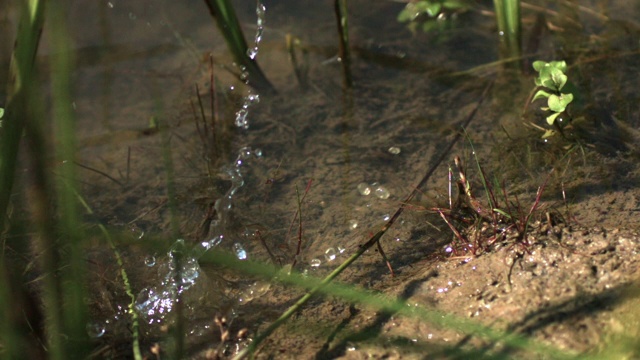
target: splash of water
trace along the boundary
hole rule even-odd
[[[257,18],[256,27],[256,32],[254,38],[254,46],[247,50],[247,54],[251,59],[255,59],[258,53],[258,47],[263,35],[264,29],[265,18],[266,8],[264,4],[263,4],[261,0],[257,0],[256,11]]]

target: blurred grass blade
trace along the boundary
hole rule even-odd
[[[270,265],[247,260],[239,260],[231,254],[220,251],[209,251],[200,260],[207,263],[217,264],[251,276],[255,276],[288,285],[308,289],[310,293],[319,288],[318,294],[339,297],[351,303],[364,305],[372,310],[401,315],[406,317],[420,320],[433,325],[490,340],[495,343],[544,355],[548,358],[573,358],[570,354],[551,346],[546,345],[519,334],[502,331],[456,315],[446,313],[423,306],[413,306],[402,300],[376,292],[359,289],[354,286],[340,284],[328,283],[326,279],[321,279],[308,275],[303,275],[293,271],[289,274],[285,271]],[[250,346],[237,354],[233,359],[240,359],[250,355],[255,348]],[[258,342],[258,337],[252,343]],[[301,298],[297,303],[302,302]]]
[[[26,106],[28,87],[32,85],[32,73],[34,61],[44,22],[44,2],[36,0],[23,3],[16,41],[11,61],[9,79],[7,90],[8,97],[4,116],[0,123],[0,234],[4,233],[5,216],[14,180],[16,156],[24,124],[24,115]]]
[[[346,0],[335,0],[334,4],[339,36],[339,55],[343,73],[343,83],[346,88],[351,88],[353,83],[350,68],[351,60],[349,44],[348,21],[348,13]]]
[[[271,93],[275,93],[276,90],[266,77],[255,60],[250,58],[247,52],[249,50],[241,27],[230,0],[204,0],[208,7],[211,14],[216,20],[217,25],[223,36],[229,49],[238,65],[245,68],[244,69],[248,74],[248,84],[260,92]]]
[[[520,6],[520,0],[494,0],[494,4],[498,28],[500,36],[500,55],[501,59],[521,59],[522,55],[521,44],[521,29]]]
[[[88,312],[85,300],[86,268],[82,245],[84,237],[79,219],[79,213],[75,193],[77,186],[75,167],[76,141],[75,135],[76,131],[74,113],[71,107],[72,102],[71,91],[72,50],[66,25],[66,16],[60,3],[54,2],[49,5],[47,32],[51,35],[51,44],[56,51],[51,55],[51,86],[53,119],[56,142],[56,153],[59,175],[57,187],[57,200],[60,222],[59,227],[64,235],[59,237],[58,244],[65,249],[66,258],[61,261],[64,267],[60,271],[60,286],[63,303],[63,322],[64,334],[68,336],[69,341],[65,341],[66,353],[78,358],[85,358],[90,352],[90,343],[86,330],[88,319]]]
[[[0,236],[5,236],[9,204],[15,176],[17,154],[27,112],[27,104],[33,85],[33,67],[43,25],[45,7],[43,1],[33,0],[21,2],[19,25],[9,71],[9,80],[7,88],[7,100],[3,117],[0,121]],[[27,349],[21,346],[29,343],[29,336],[23,322],[29,322],[29,309],[24,308],[28,305],[24,302],[26,292],[22,287],[20,275],[11,270],[5,258],[5,245],[4,238],[2,242],[3,249],[0,260],[0,314],[5,315],[0,322],[0,337],[3,347],[3,357],[10,358],[23,358],[29,354],[33,354],[39,349]],[[8,316],[23,313],[28,319],[16,316]],[[22,333],[17,329],[25,329]],[[41,329],[35,329],[36,334]]]

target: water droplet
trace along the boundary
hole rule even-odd
[[[451,253],[453,252],[453,248],[449,245],[446,245],[444,249],[446,253]]]
[[[252,151],[250,147],[244,147],[239,150],[239,154],[238,158],[241,159],[248,159],[251,157],[252,153]]]
[[[344,253],[346,249],[344,247],[340,246],[338,246],[338,251],[340,254]]]
[[[357,185],[357,189],[360,194],[364,196],[367,196],[371,194],[371,189],[367,183],[363,182]]]
[[[381,199],[387,199],[390,197],[390,193],[384,186],[380,185],[375,189],[375,191],[374,192],[377,197]]]
[[[332,246],[325,251],[325,257],[327,261],[332,261],[336,259],[336,251]]]
[[[246,101],[247,105],[251,105],[251,106],[259,103],[260,102],[260,98],[258,94],[250,94],[246,97]]]
[[[401,150],[399,147],[393,146],[389,148],[388,151],[391,154],[396,155],[400,154]]]
[[[357,228],[358,227],[358,223],[357,220],[352,220],[354,219],[350,220],[349,220],[348,224],[350,229],[352,229],[352,230]]]
[[[239,243],[235,243],[233,246],[233,250],[239,260],[243,260],[247,259],[247,254],[245,250],[241,244]]]
[[[257,147],[254,151],[254,155],[257,157],[262,157],[263,155],[262,149],[258,148]]]
[[[204,249],[206,251],[213,247],[214,247],[220,244],[224,238],[224,235],[222,234],[219,235],[214,237],[211,240],[202,242],[201,245]]]
[[[89,337],[94,338],[98,338],[104,335],[106,331],[104,325],[98,322],[88,322],[86,326],[86,331]]]
[[[108,2],[107,4],[109,8],[114,8],[114,4],[112,2]]]
[[[236,113],[235,125],[240,128],[246,129],[250,128],[247,120],[248,110],[245,108],[239,109]]]
[[[155,256],[151,255],[147,255],[144,260],[145,265],[149,267],[153,267],[156,263],[156,259]]]
[[[316,258],[315,258],[310,261],[310,266],[315,267],[319,267],[321,264],[321,260],[320,260]]]
[[[390,215],[389,214],[385,214],[382,216],[383,220],[384,221],[388,221],[390,219]]]

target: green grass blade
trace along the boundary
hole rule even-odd
[[[520,6],[520,0],[494,0],[494,6],[496,15],[496,19],[500,36],[501,59],[510,58],[520,59],[522,54],[521,45],[521,29]]]
[[[56,50],[52,55],[51,74],[53,120],[56,139],[56,152],[61,178],[57,184],[60,225],[62,235],[58,241],[61,247],[68,250],[67,259],[63,259],[64,266],[60,273],[60,286],[63,298],[63,323],[64,332],[68,337],[65,354],[73,354],[73,358],[86,358],[90,352],[90,342],[86,330],[88,318],[85,289],[86,280],[84,276],[86,272],[85,260],[82,248],[83,233],[79,218],[79,212],[73,189],[77,188],[75,160],[76,146],[74,113],[71,107],[72,102],[70,81],[72,66],[71,45],[66,27],[65,15],[59,3],[52,3],[49,8],[49,25],[47,29],[51,36],[51,42]]]

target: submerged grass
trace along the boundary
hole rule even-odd
[[[401,300],[391,298],[383,294],[370,291],[361,290],[353,286],[334,283],[330,282],[337,270],[347,266],[357,258],[357,253],[346,261],[333,273],[323,280],[294,272],[288,273],[271,265],[245,260],[239,260],[231,254],[220,252],[207,252],[201,261],[219,265],[247,275],[259,277],[290,286],[299,287],[310,291],[298,303],[314,295],[335,296],[354,304],[359,304],[381,312],[409,317],[448,329],[490,340],[494,346],[507,346],[548,356],[556,359],[573,358],[573,354],[534,341],[525,336],[501,331],[459,317],[423,307],[411,305]],[[257,337],[248,348],[238,354],[235,358],[239,359],[251,354],[266,336],[278,326],[272,325]],[[275,324],[281,324],[283,317],[294,310],[290,309]]]

